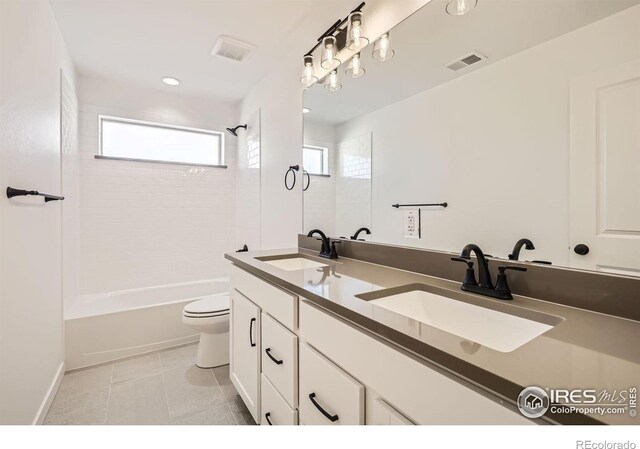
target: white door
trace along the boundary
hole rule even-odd
[[[623,65],[576,79],[571,84],[570,109],[571,205],[570,217],[571,267],[582,268],[621,274],[640,276],[640,59]],[[580,244],[588,246],[588,254],[577,254],[575,247]]]
[[[259,307],[254,304],[236,290],[232,288],[231,295],[231,340],[230,377],[239,394],[258,424],[260,410],[259,403],[260,393],[259,389],[260,377],[260,320],[261,312]]]

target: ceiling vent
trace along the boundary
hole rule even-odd
[[[217,40],[211,52],[212,55],[216,56],[237,62],[244,62],[250,55],[256,46],[227,36],[221,35]]]
[[[477,52],[474,52],[461,58],[445,66],[449,69],[453,71],[457,71],[464,68],[477,63],[483,60],[488,59],[486,57]]]

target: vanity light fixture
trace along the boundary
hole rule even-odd
[[[173,86],[177,86],[181,84],[181,82],[179,79],[172,77],[163,77],[162,80],[162,82],[168,85]]]
[[[395,55],[395,51],[391,47],[389,32],[382,35],[376,42],[374,45],[372,56],[375,60],[382,62],[388,61]]]
[[[341,89],[342,88],[342,84],[340,82],[338,74],[336,70],[333,70],[327,77],[325,82],[324,87],[331,92],[335,92]]]
[[[355,79],[360,77],[364,75],[366,71],[363,67],[360,53],[358,53],[353,56],[348,65],[348,67],[345,73],[348,76]]]
[[[302,75],[300,79],[301,83],[307,88],[313,84],[318,81],[318,79],[315,73],[314,63],[314,59],[312,55],[305,55],[303,59],[303,64]]]
[[[331,35],[332,36],[325,36],[322,40],[321,66],[328,70],[334,70],[338,68],[341,63],[341,61],[336,57],[338,52],[339,52],[336,37]]]
[[[456,16],[460,16],[465,14],[472,10],[477,4],[478,0],[449,0],[447,4],[445,9],[448,14]]]
[[[369,45],[369,39],[364,36],[364,15],[362,11],[352,11],[348,18],[347,41],[346,45],[349,50],[358,51]]]

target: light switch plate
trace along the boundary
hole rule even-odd
[[[413,238],[417,239],[420,238],[421,222],[420,217],[421,219],[420,209],[405,209],[404,212],[404,223],[403,230],[405,238]]]

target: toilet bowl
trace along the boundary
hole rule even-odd
[[[188,304],[183,308],[183,323],[201,334],[197,352],[196,365],[201,368],[209,368],[229,364],[229,296],[225,294],[207,297]]]

